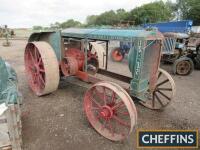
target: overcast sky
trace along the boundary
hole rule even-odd
[[[86,17],[93,14],[97,15],[105,11],[113,9],[114,10],[121,8],[128,10],[132,9],[143,4],[151,2],[156,0],[0,0],[0,25],[4,25],[6,24],[10,27],[31,27],[37,25],[47,26],[57,21],[61,22],[71,18],[83,22],[81,23],[85,22]]]

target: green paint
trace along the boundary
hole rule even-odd
[[[53,32],[44,32],[34,33],[30,36],[28,41],[30,42],[39,41],[45,41],[51,45],[57,57],[58,61],[62,60],[61,59],[61,35],[60,31],[55,32],[51,31]]]
[[[129,52],[128,59],[129,65],[129,69],[131,72],[133,77],[130,84],[131,89],[130,94],[135,97],[142,99],[144,99],[143,97],[145,92],[147,91],[148,87],[149,78],[150,74],[145,75],[145,77],[142,77],[142,73],[144,64],[143,65],[144,61],[145,49],[145,44],[146,42],[144,38],[138,38],[134,40],[133,45],[134,45],[130,51]]]
[[[0,56],[0,104],[5,102],[6,104],[17,103],[19,99],[20,98],[21,98],[19,91],[18,93],[17,82],[17,76],[15,72],[11,67],[10,65],[5,63]]]

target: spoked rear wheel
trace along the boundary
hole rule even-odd
[[[145,101],[139,101],[142,105],[148,108],[156,110],[161,109],[167,106],[171,102],[175,95],[175,91],[176,91],[174,80],[172,78],[169,73],[168,73],[164,70],[163,69],[159,69],[158,74],[158,78],[155,90],[153,92],[149,92],[148,99]]]
[[[25,50],[25,66],[26,72],[28,79],[29,84],[34,93],[39,96],[44,95],[50,93],[54,91],[58,88],[59,80],[59,67],[57,59],[53,49],[52,48],[48,43],[44,42],[34,42],[32,43],[28,43]]]
[[[131,132],[133,128],[136,123],[137,118],[137,114],[135,106],[132,100],[126,91],[118,85],[114,83],[110,82],[99,82],[91,87],[86,93],[84,97],[84,108],[88,119],[92,126],[103,136],[111,140],[116,141],[122,140],[128,136]]]

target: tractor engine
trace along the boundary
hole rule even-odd
[[[77,71],[83,71],[87,70],[87,72],[91,74],[95,74],[98,70],[99,66],[98,57],[96,52],[93,53],[91,50],[87,50],[87,58],[85,58],[85,56],[84,52],[77,48],[70,48],[66,50],[65,51],[64,56],[65,56],[62,60],[60,66],[61,66],[61,70],[64,76],[70,76],[75,75],[79,72]],[[87,63],[87,65],[84,64]],[[84,67],[88,66],[87,67],[87,68]]]

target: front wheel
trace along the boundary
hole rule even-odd
[[[132,131],[134,126],[135,126],[137,119],[137,113],[136,108],[131,98],[128,94],[123,88],[116,84],[111,82],[107,82],[103,81],[95,84],[87,91],[84,97],[84,107],[86,115],[90,123],[95,129],[95,130],[103,136],[113,141],[118,141],[122,140],[128,136]]]
[[[151,92],[149,90],[148,93],[147,100],[144,101],[140,100],[139,102],[144,106],[150,109],[157,110],[162,109],[170,104],[175,95],[176,90],[175,83],[170,74],[164,70],[160,68],[158,72],[158,77],[156,85],[155,90]]]

